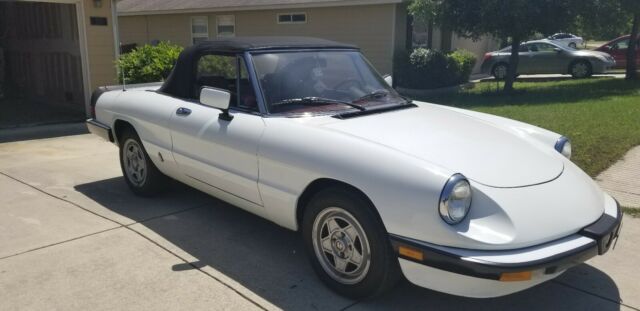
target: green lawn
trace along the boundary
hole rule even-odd
[[[517,82],[515,86],[517,91],[512,95],[495,94],[496,82],[484,82],[477,84],[474,89],[452,94],[441,94],[415,99],[440,104],[445,104],[507,117],[536,125],[567,136],[572,140],[573,152],[572,160],[589,174],[595,176],[622,157],[631,148],[640,144],[640,81],[634,82],[610,78],[595,78],[583,80],[570,80],[539,82]]]

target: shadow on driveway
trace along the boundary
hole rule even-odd
[[[523,309],[604,310],[619,310],[619,293],[616,284],[604,273],[588,265],[584,264],[566,273],[571,275],[568,279],[594,289],[599,296],[608,298],[604,299],[571,287],[571,282],[563,282],[564,276],[558,281],[548,282],[526,291],[505,297],[490,299],[469,299],[440,293],[417,287],[404,281],[394,290],[382,296],[359,302],[352,301],[339,296],[328,290],[317,278],[307,260],[301,240],[297,234],[214,198],[206,198],[202,207],[145,220],[140,218],[141,210],[154,208],[154,202],[160,202],[190,191],[195,194],[181,197],[193,198],[194,202],[185,202],[185,207],[202,200],[202,194],[183,185],[174,185],[170,191],[157,198],[144,199],[144,203],[137,206],[123,203],[134,197],[123,185],[123,177],[119,177],[76,186],[76,190],[114,212],[141,221],[142,225],[198,260],[166,267],[178,274],[185,270],[200,269],[209,266],[281,309],[298,309],[339,310],[349,306],[353,309],[418,309],[457,310],[464,309],[485,310]]]

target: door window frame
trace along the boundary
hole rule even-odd
[[[266,111],[261,91],[257,85],[257,81],[255,78],[255,71],[253,67],[253,63],[249,52],[241,53],[208,52],[199,55],[198,60],[194,63],[194,67],[192,71],[193,79],[194,83],[197,83],[198,73],[198,65],[202,57],[209,55],[213,55],[231,57],[235,57],[235,70],[236,74],[235,78],[236,90],[236,103],[234,107],[230,105],[229,110],[231,111],[263,116],[266,115]],[[256,98],[257,110],[253,110],[239,107],[240,99],[240,90],[241,68],[242,61],[244,62],[250,86],[252,87]],[[199,98],[202,86],[195,97],[195,102],[200,103],[200,98]]]

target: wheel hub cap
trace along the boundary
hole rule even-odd
[[[313,229],[313,244],[316,255],[319,260],[322,267],[328,275],[337,281],[344,284],[354,284],[364,279],[369,269],[370,263],[370,247],[366,236],[362,227],[352,215],[343,209],[335,207],[331,207],[326,209],[317,216],[314,222]]]
[[[126,176],[130,182],[137,186],[144,184],[146,177],[147,172],[146,167],[146,162],[144,153],[141,147],[136,140],[130,139],[125,142],[123,149],[124,157],[124,163],[123,163]]]

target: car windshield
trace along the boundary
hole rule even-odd
[[[380,106],[405,105],[406,101],[391,88],[387,84],[360,53],[356,51],[297,51],[293,52],[277,52],[257,53],[252,56],[255,70],[264,96],[269,113],[274,114],[303,115],[338,114],[345,111],[365,110]]]

